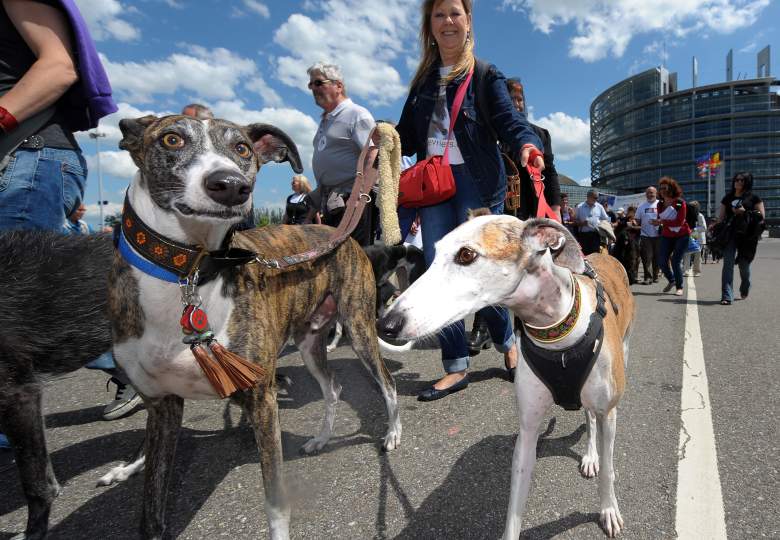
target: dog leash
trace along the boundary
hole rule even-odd
[[[544,193],[544,178],[540,170],[532,165],[538,156],[544,158],[542,153],[533,146],[527,162],[526,169],[532,181],[533,187],[538,200],[536,218],[549,218],[559,222],[561,221],[559,214],[553,211],[547,202]]]
[[[257,256],[253,262],[260,264],[268,268],[282,269],[316,259],[330,252],[346,240],[355,229],[360,221],[365,207],[372,199],[370,193],[377,180],[378,170],[373,167],[373,163],[367,164],[366,160],[371,148],[372,137],[377,130],[375,126],[370,133],[358,159],[356,175],[350,196],[346,203],[345,211],[339,224],[332,234],[324,244],[297,254],[270,259]]]

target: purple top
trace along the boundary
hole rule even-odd
[[[73,85],[64,98],[61,106],[68,126],[72,131],[83,131],[97,127],[99,119],[118,110],[117,106],[112,98],[112,89],[86,24],[81,14],[73,0],[59,0],[60,4],[70,21],[74,40],[76,65],[79,76],[79,81]]]

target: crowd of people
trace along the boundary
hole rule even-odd
[[[421,54],[397,125],[406,166],[446,152],[456,188],[453,197],[437,204],[398,210],[403,234],[411,233],[420,240],[427,265],[433,261],[436,242],[466,220],[471,209],[486,208],[494,215],[507,211],[522,219],[536,216],[542,205],[526,167],[529,163],[545,173],[543,198],[557,219],[574,233],[585,255],[607,249],[623,262],[631,283],[655,284],[662,273],[667,282],[663,290],[682,296],[685,276],[700,274],[702,245],[722,254],[722,304],[733,302],[733,266],[739,266],[742,299],[750,293],[750,266],[763,225],[764,205],[752,191],[753,177],[748,173],[735,174],[729,193],[723,198],[716,224],[707,225],[696,201],[687,202],[677,181],[666,176],[647,188],[643,204],[614,212],[598,202],[598,191],[590,190],[584,202],[573,208],[560,189],[549,132],[527,121],[524,84],[518,79],[507,79],[496,66],[474,56],[473,0],[423,0],[419,34]],[[110,85],[83,19],[72,2],[42,2],[0,2],[0,207],[0,229],[34,228],[85,234],[92,232],[83,221],[87,165],[73,133],[96,127],[99,119],[117,110],[111,98]],[[337,226],[354,182],[356,161],[376,123],[370,111],[350,99],[341,69],[335,64],[320,62],[308,68],[309,88],[322,113],[313,144],[312,168],[316,185],[314,190],[304,175],[293,176],[283,219],[286,224],[320,223]],[[478,313],[469,334],[460,320],[440,332],[443,374],[418,396],[421,401],[437,400],[468,386],[469,358],[491,343],[504,355],[504,367],[512,378],[519,354],[507,309],[489,307]],[[119,390],[103,414],[113,419],[130,411],[142,401],[107,353],[91,366],[106,370]],[[362,246],[371,245],[379,234],[377,210],[372,199],[352,235]],[[506,210],[508,162],[519,170],[520,203]],[[181,113],[205,120],[214,117],[208,107],[194,103],[185,106]],[[456,94],[463,94],[463,101],[455,107]],[[639,260],[644,274],[639,279]]]

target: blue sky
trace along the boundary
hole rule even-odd
[[[367,108],[378,118],[397,121],[418,56],[419,0],[386,0],[379,2],[348,0],[259,1],[255,0],[75,0],[87,20],[110,77],[120,111],[101,122],[101,166],[108,214],[118,209],[134,168],[127,154],[117,149],[119,118],[179,112],[182,106],[193,101],[210,105],[218,116],[240,123],[269,122],[285,130],[299,144],[308,178],[313,179],[310,167],[311,141],[321,114],[306,87],[306,67],[320,59],[342,64],[350,97]],[[730,48],[734,50],[734,75],[755,78],[757,51],[769,44],[773,50],[773,75],[780,73],[780,1],[769,0],[475,0],[474,27],[478,56],[496,64],[508,76],[519,76],[524,81],[531,119],[551,131],[558,171],[580,181],[589,181],[589,106],[596,95],[627,76],[661,64],[678,73],[680,89],[691,86],[691,57],[699,58],[699,85],[725,81],[725,56]],[[289,191],[290,167],[273,164],[262,168],[254,193],[256,206],[281,206]],[[86,199],[89,209],[87,220],[96,224],[98,192],[95,142],[82,133],[79,137],[90,167]]]

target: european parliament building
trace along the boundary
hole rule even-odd
[[[757,74],[755,79],[732,80],[731,51],[727,58],[726,82],[697,87],[697,64],[693,60],[693,88],[681,90],[677,89],[677,74],[660,67],[637,74],[614,85],[597,97],[591,105],[591,177],[593,186],[614,190],[621,194],[642,192],[648,185],[656,185],[660,176],[669,175],[681,184],[686,200],[699,200],[706,209],[709,190],[712,212],[716,214],[725,188],[729,189],[731,176],[738,171],[750,171],[754,176],[754,192],[764,200],[769,223],[780,225],[780,81],[770,76],[770,51],[768,46],[758,53]],[[711,176],[696,166],[704,157],[718,155],[721,174]]]

